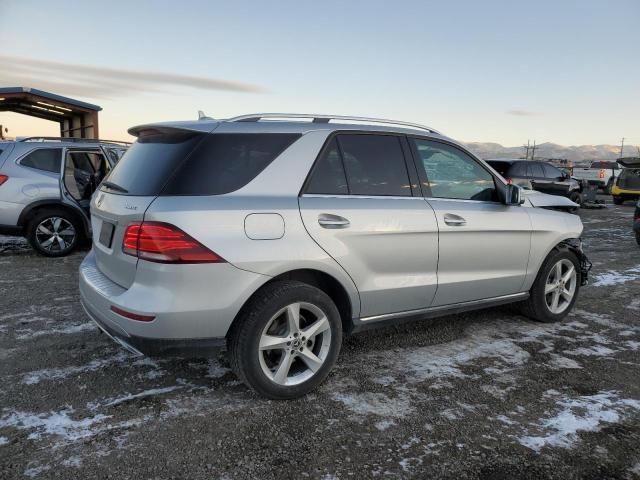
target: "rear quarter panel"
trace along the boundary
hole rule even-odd
[[[331,257],[314,242],[305,229],[300,216],[297,196],[285,197],[264,197],[204,196],[200,197],[158,197],[151,205],[145,215],[145,221],[160,221],[170,223],[178,227],[239,269],[264,275],[263,284],[275,276],[297,269],[314,269],[330,275],[340,282],[350,297],[354,318],[360,315],[360,302],[357,290],[350,277]],[[245,220],[251,214],[277,214],[283,219],[284,233],[281,237],[267,240],[250,238],[245,231]],[[248,299],[260,285],[246,286],[252,290],[237,293]]]

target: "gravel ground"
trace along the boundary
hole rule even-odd
[[[318,391],[298,401],[276,402],[258,398],[236,380],[223,356],[209,360],[135,358],[102,335],[85,317],[77,299],[77,268],[86,251],[61,259],[43,259],[18,240],[0,239],[0,478],[192,478],[375,478],[379,477],[512,478],[640,478],[640,251],[631,233],[632,204],[582,211],[586,249],[594,264],[590,285],[582,289],[575,311],[562,324],[536,324],[503,307],[363,334],[346,339],[337,367]]]

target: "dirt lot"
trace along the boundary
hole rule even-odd
[[[632,204],[582,212],[586,249],[594,264],[590,285],[582,290],[575,310],[563,324],[539,325],[502,308],[364,334],[347,339],[336,369],[318,392],[298,401],[272,402],[256,397],[236,380],[223,357],[201,360],[135,358],[102,335],[86,318],[78,302],[76,271],[85,251],[59,261],[38,257],[19,241],[0,240],[0,478],[207,478],[366,478],[389,477],[508,478],[640,478],[640,251],[631,233]]]

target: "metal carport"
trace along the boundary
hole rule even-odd
[[[98,112],[103,109],[99,106],[33,88],[23,87],[0,87],[0,112],[6,111],[18,113],[56,122],[60,124],[60,136],[95,139],[99,138]]]

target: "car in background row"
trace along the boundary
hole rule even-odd
[[[572,170],[572,176],[577,179],[584,182],[595,183],[597,187],[609,194],[615,180],[621,171],[621,167],[619,163],[615,161],[593,161],[589,167],[574,167]]]
[[[621,205],[624,201],[640,199],[640,157],[630,157],[618,160],[624,167],[611,188],[611,194],[613,198],[613,202],[617,205]]]
[[[543,193],[563,196],[568,198],[578,205],[582,205],[582,184],[551,164],[546,162],[514,159],[491,159],[486,162],[499,173],[506,181],[527,189],[539,191]]]
[[[295,114],[254,114],[228,119],[141,125],[128,131],[138,139],[114,168],[92,200],[93,248],[79,268],[80,299],[86,312],[107,335],[132,352],[160,355],[198,351],[208,356],[226,344],[234,373],[256,392],[273,399],[297,398],[318,386],[336,363],[344,334],[410,320],[419,320],[507,303],[519,303],[526,316],[542,322],[560,321],[570,312],[588,273],[588,263],[581,247],[581,217],[537,206],[576,205],[567,199],[508,185],[495,171],[456,142],[427,127],[387,120]]]
[[[0,143],[0,234],[25,236],[36,252],[46,256],[55,257],[67,255],[86,239],[91,239],[91,227],[89,215],[89,204],[93,193],[127,149],[128,143],[78,138],[30,137],[15,141]]]

